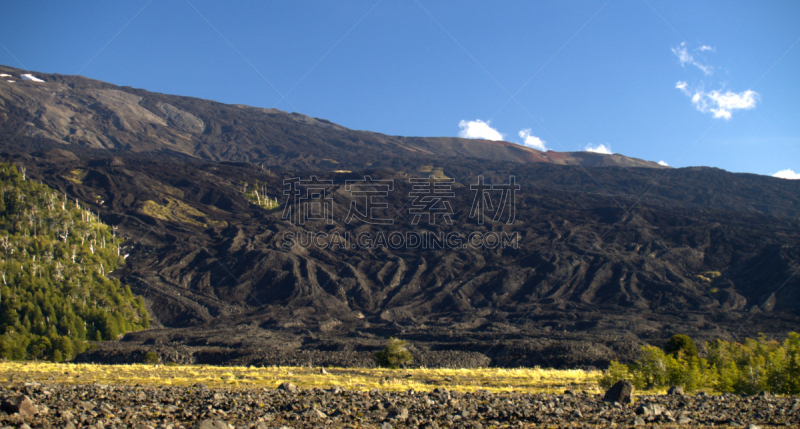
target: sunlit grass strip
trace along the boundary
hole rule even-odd
[[[200,365],[187,365],[183,366],[66,364],[35,362],[0,362],[0,382],[5,384],[32,381],[63,384],[87,384],[161,386],[190,386],[196,383],[202,383],[212,388],[236,389],[241,388],[274,388],[284,381],[292,382],[301,388],[327,388],[335,385],[348,390],[367,391],[373,389],[392,391],[428,391],[438,388],[468,392],[481,389],[496,392],[562,393],[567,389],[575,391],[600,392],[597,382],[601,371],[538,369],[507,369],[493,368],[471,369],[412,369],[402,370],[354,368],[326,368],[327,374],[321,374],[319,368],[295,367],[224,367]]]

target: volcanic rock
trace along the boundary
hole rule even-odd
[[[39,411],[37,407],[27,395],[14,395],[10,396],[4,397],[0,403],[0,410],[10,414],[18,414],[22,416],[29,416],[36,415]]]
[[[672,386],[668,389],[667,393],[670,395],[684,395],[684,391],[682,387],[678,386]]]
[[[628,404],[633,402],[633,396],[634,386],[629,380],[620,380],[606,391],[602,401],[609,402],[614,402],[622,404]]]
[[[279,390],[281,390],[285,391],[289,393],[297,393],[298,389],[297,388],[293,383],[289,382],[282,382],[278,387]]]

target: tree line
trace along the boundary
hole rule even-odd
[[[800,334],[791,331],[783,341],[769,340],[762,334],[757,339],[747,338],[742,342],[719,340],[705,343],[707,353],[702,358],[693,340],[685,335],[674,335],[663,348],[647,345],[641,346],[639,360],[629,364],[613,361],[600,380],[601,387],[609,387],[619,379],[629,379],[638,389],[647,389],[680,386],[689,391],[705,388],[721,392],[755,394],[764,391],[780,394],[793,395],[800,394]]]

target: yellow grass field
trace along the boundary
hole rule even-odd
[[[189,386],[200,382],[211,388],[237,389],[242,388],[274,388],[284,381],[289,381],[301,388],[325,388],[335,385],[345,389],[364,391],[375,389],[391,391],[404,391],[410,389],[418,391],[430,391],[437,387],[466,392],[480,389],[499,392],[562,393],[567,390],[601,393],[597,383],[601,371],[534,369],[509,369],[493,368],[471,369],[404,369],[400,370],[352,368],[325,368],[326,374],[322,374],[320,368],[294,367],[229,367],[198,365],[110,365],[28,362],[0,362],[0,383],[6,384],[33,381],[48,383],[161,386]]]

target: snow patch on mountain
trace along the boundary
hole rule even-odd
[[[26,80],[36,82],[45,82],[45,81],[31,74],[23,74],[19,77],[22,78],[24,80]]]

